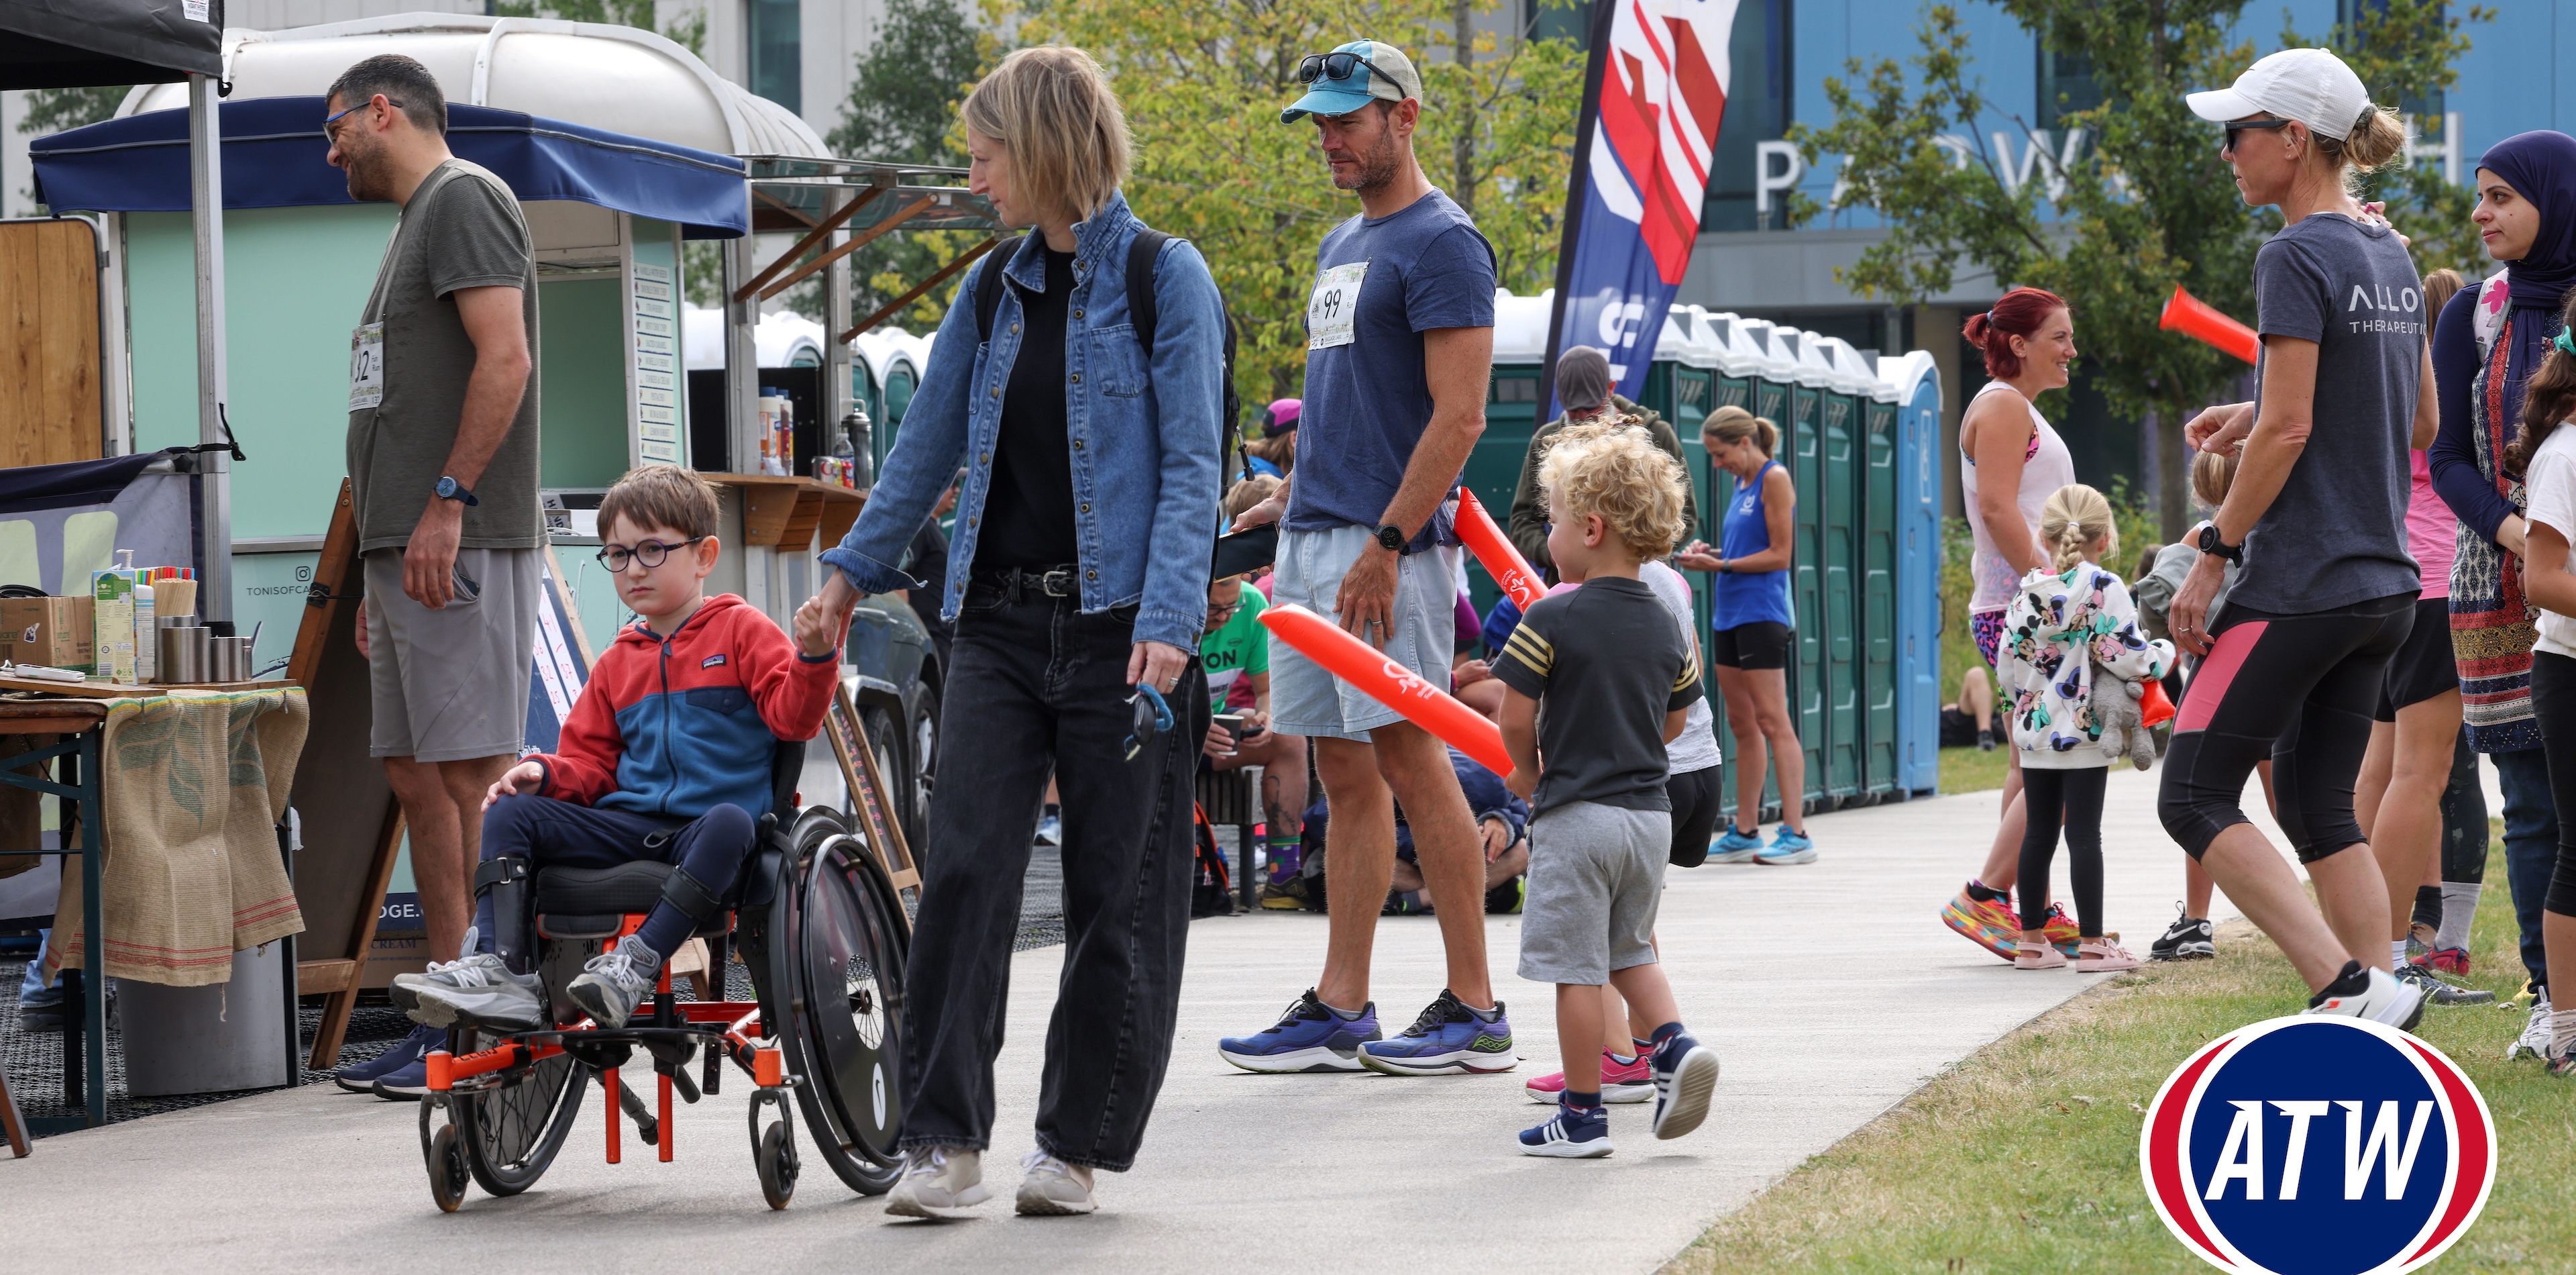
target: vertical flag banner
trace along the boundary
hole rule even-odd
[[[1561,350],[1590,344],[1607,352],[1615,391],[1633,398],[1641,391],[1661,327],[1694,246],[1731,73],[1728,46],[1738,0],[1596,0],[1591,26],[1590,56],[1559,254],[1547,362],[1542,371],[1547,420],[1557,415],[1552,369]]]

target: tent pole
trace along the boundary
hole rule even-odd
[[[208,445],[226,442],[224,411],[227,389],[221,166],[217,78],[202,73],[188,76],[192,211],[194,234],[199,441]],[[203,569],[199,591],[199,612],[207,621],[232,618],[229,453],[205,451],[196,456],[201,469]]]

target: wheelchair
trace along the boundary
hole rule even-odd
[[[759,820],[758,842],[725,900],[700,898],[694,934],[707,941],[716,1000],[678,1000],[666,961],[654,995],[622,1029],[600,1028],[569,1001],[564,991],[589,959],[637,928],[664,893],[673,865],[645,860],[597,870],[542,868],[529,880],[524,860],[489,860],[476,883],[493,889],[500,951],[518,969],[532,956],[544,983],[551,1027],[507,1034],[458,1025],[446,1050],[430,1053],[418,1127],[433,1199],[443,1212],[457,1211],[471,1182],[497,1198],[515,1195],[536,1183],[560,1151],[593,1084],[603,1092],[606,1161],[621,1161],[621,1109],[665,1163],[674,1159],[673,1102],[717,1094],[728,1062],[755,1086],[747,1117],[754,1164],[768,1206],[783,1210],[792,1198],[802,1164],[794,1127],[800,1110],[813,1148],[843,1183],[863,1195],[890,1189],[899,1166],[901,1025],[909,917],[878,847],[836,809],[795,805],[805,745],[781,741],[773,758],[773,810]],[[724,1000],[733,951],[749,972],[753,1001]],[[621,1071],[649,1064],[658,1091],[651,1107],[625,1082]]]

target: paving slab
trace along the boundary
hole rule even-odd
[[[1935,912],[1981,860],[1995,821],[1992,792],[1845,811],[1811,820],[1823,858],[1803,867],[1715,866],[1671,873],[1659,936],[1686,1017],[1726,1067],[1710,1120],[1688,1138],[1653,1140],[1643,1106],[1613,1108],[1616,1155],[1594,1162],[1521,1157],[1512,1136],[1545,1113],[1520,1092],[1527,1078],[1557,1069],[1550,989],[1514,978],[1518,917],[1487,918],[1495,981],[1511,1010],[1523,1063],[1513,1074],[1458,1078],[1248,1075],[1217,1059],[1216,1039],[1260,1028],[1312,981],[1326,931],[1323,917],[1289,913],[1203,920],[1193,927],[1176,1054],[1137,1170],[1102,1178],[1103,1212],[1087,1218],[1015,1219],[1008,1208],[1036,1101],[1039,1059],[1061,945],[1015,957],[994,1149],[985,1168],[1000,1197],[978,1221],[938,1224],[887,1220],[878,1200],[851,1196],[811,1155],[793,1207],[775,1214],[763,1206],[748,1154],[742,1083],[677,1117],[678,1161],[656,1164],[627,1131],[625,1164],[603,1165],[596,1089],[555,1168],[527,1194],[501,1201],[474,1192],[460,1214],[440,1215],[429,1200],[411,1108],[316,1086],[42,1140],[31,1159],[0,1161],[0,1213],[25,1269],[130,1269],[174,1260],[207,1273],[532,1260],[550,1269],[640,1271],[893,1269],[1304,1272],[1358,1258],[1396,1270],[1502,1264],[1516,1271],[1651,1271],[1774,1180],[1875,1117],[1942,1069],[2099,981],[2070,971],[2019,973],[1939,926]],[[2105,810],[2109,923],[2141,951],[2171,918],[2182,859],[2153,820],[2154,775],[2115,772]],[[1384,1020],[1397,1027],[1440,989],[1437,922],[1389,917],[1379,929],[1376,993]]]

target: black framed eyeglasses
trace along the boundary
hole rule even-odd
[[[1225,623],[1241,609],[1242,603],[1238,602],[1221,604],[1211,603],[1208,610],[1208,626],[1212,629]]]
[[[640,562],[647,570],[661,567],[672,550],[688,547],[705,540],[706,536],[697,536],[673,545],[648,539],[631,548],[617,545],[605,545],[595,557],[610,572],[624,572],[631,561]]]
[[[2277,130],[2285,127],[2294,121],[2286,119],[2230,122],[2224,126],[2225,136],[2224,150],[2233,151],[2237,145],[2240,132],[2252,130]]]
[[[1328,54],[1309,54],[1302,59],[1297,70],[1297,80],[1300,85],[1310,84],[1319,78],[1338,81],[1350,79],[1358,67],[1365,66],[1377,75],[1384,77],[1391,82],[1400,83],[1396,78],[1359,55],[1348,51],[1336,51]]]
[[[368,99],[327,117],[321,129],[326,141],[336,144],[336,139],[332,127],[338,121],[348,115],[371,105],[374,99],[372,94]],[[406,104],[387,97],[387,104],[397,109],[404,109]]]

